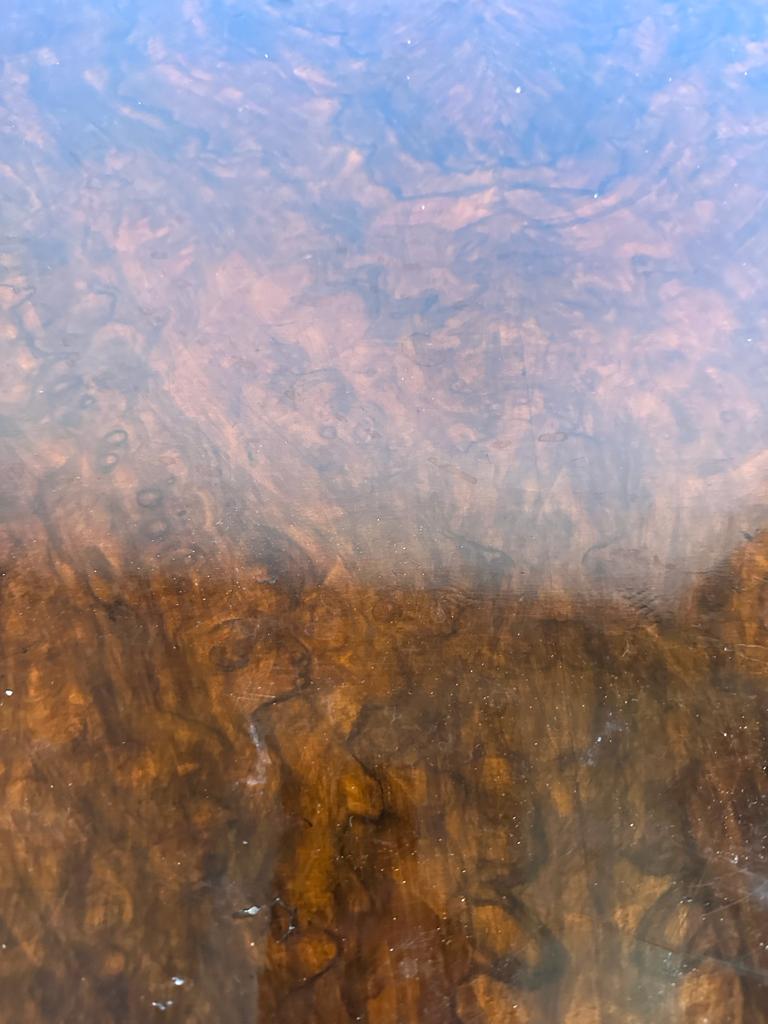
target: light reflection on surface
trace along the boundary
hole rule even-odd
[[[36,369],[45,388],[63,376],[98,374],[106,344],[130,349],[135,373],[162,381],[180,412],[194,416],[205,403],[205,439],[250,462],[276,519],[290,518],[326,562],[338,552],[366,573],[396,573],[419,583],[434,567],[417,529],[428,530],[443,562],[455,557],[455,537],[503,552],[539,583],[595,576],[595,557],[613,577],[632,571],[662,587],[655,559],[677,570],[701,570],[763,523],[765,407],[761,58],[757,16],[714,8],[696,18],[681,7],[579,12],[574,5],[424,4],[412,11],[296,6],[170,5],[163,12],[153,2],[130,9],[88,4],[81,12],[17,6],[6,35],[4,213],[10,236],[5,258],[8,341],[61,358],[20,370],[19,388]],[[50,417],[67,418],[61,400],[44,403]]]

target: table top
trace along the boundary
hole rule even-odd
[[[20,1024],[129,1024],[167,1018],[191,1024],[757,1024],[768,1019],[768,619],[768,322],[766,185],[768,24],[761,4],[485,0],[370,3],[359,0],[80,0],[8,0],[0,37],[0,685],[2,833],[0,844],[0,1019]]]

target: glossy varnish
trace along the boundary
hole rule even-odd
[[[0,1020],[15,1024],[130,1024],[160,1019],[202,1024],[753,1024],[768,1020],[768,374],[763,67],[767,33],[759,5],[512,3],[231,3],[225,0],[11,3],[0,37],[0,370],[0,794]]]

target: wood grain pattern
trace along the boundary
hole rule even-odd
[[[65,3],[11,0],[0,42],[0,333],[3,387],[0,403],[0,1021],[18,1024],[129,1024],[166,1018],[192,1024],[756,1024],[768,1020],[768,453],[763,111],[758,84],[765,52],[765,16],[754,4],[580,5],[564,0],[371,5],[207,0]]]

